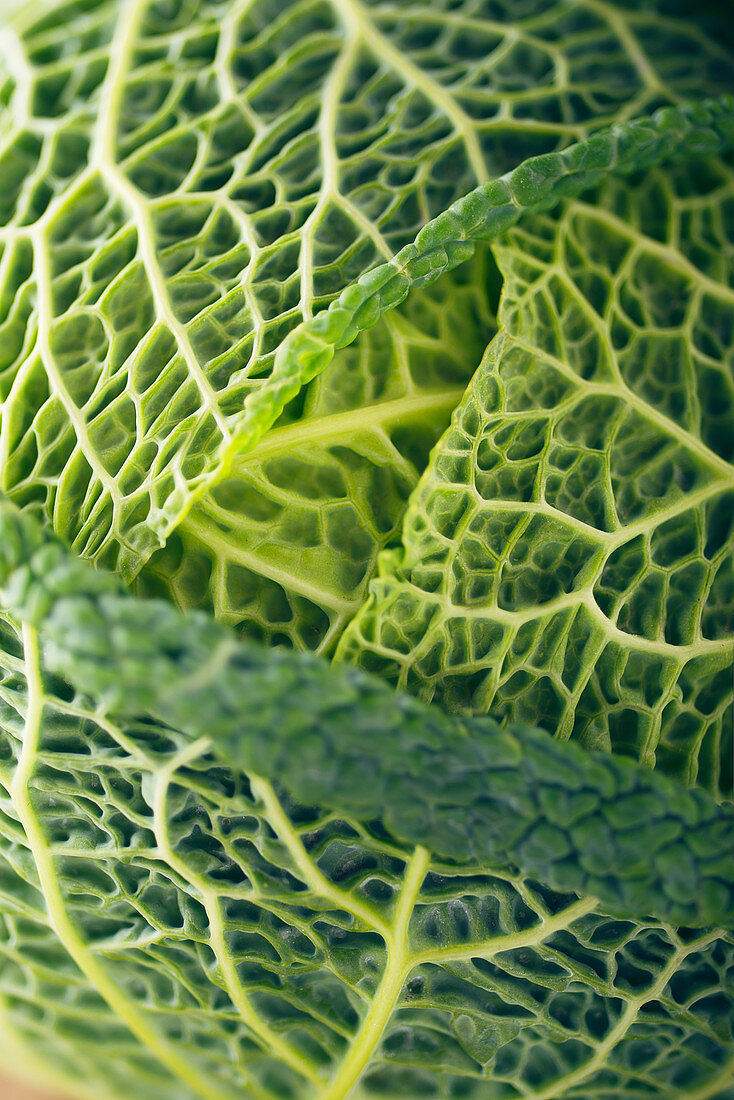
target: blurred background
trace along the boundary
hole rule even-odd
[[[34,1087],[22,1085],[0,1074],[0,1100],[73,1100],[73,1098],[63,1097],[56,1093]]]

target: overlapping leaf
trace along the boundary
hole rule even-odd
[[[257,445],[235,459],[230,473],[197,504],[141,572],[135,589],[142,594],[161,592],[184,608],[205,607],[249,636],[327,653],[363,600],[380,549],[397,537],[399,520],[433,445],[445,429],[495,325],[487,306],[494,274],[486,253],[393,312],[338,355],[331,368],[318,377]],[[457,344],[456,331],[466,334]]]
[[[375,263],[411,240],[420,226],[479,181],[501,173],[531,154],[555,149],[610,121],[620,122],[663,102],[729,90],[732,64],[705,9],[691,26],[661,4],[643,12],[604,3],[395,5],[349,0],[281,3],[129,0],[72,0],[45,8],[32,5],[8,21],[2,36],[3,59],[2,232],[2,486],[25,504],[39,505],[79,551],[132,573],[167,536],[236,444],[244,400],[266,387],[274,352],[287,332]]]
[[[732,281],[734,177],[729,161],[717,161],[649,174],[630,185],[610,180],[590,202],[572,201],[554,218],[527,217],[496,251],[505,280],[501,327],[411,504],[404,528],[404,548],[386,557],[368,602],[339,652],[443,704],[542,724],[557,736],[624,752],[721,793],[731,792],[734,517],[734,285]]]
[[[508,280],[495,381],[519,337],[538,403],[561,374],[570,396],[525,409],[527,422],[576,425],[554,504],[582,535],[583,550],[642,525],[643,568],[607,570],[597,585],[622,656],[612,665],[639,716],[630,736],[592,722],[574,733],[587,744],[609,744],[658,763],[717,789],[725,712],[717,695],[732,611],[725,555],[728,401],[730,168],[721,162],[703,174],[699,158],[732,142],[731,101],[680,108],[626,128],[631,117],[731,90],[731,26],[717,3],[449,0],[436,4],[382,0],[65,0],[3,9],[0,145],[0,467],[3,489],[50,521],[80,553],[135,576],[141,591],[164,590],[183,606],[203,606],[265,640],[329,651],[363,592],[379,549],[394,538],[406,500],[492,329],[496,278],[486,254],[456,267],[528,208],[601,179],[607,170],[678,156],[698,163],[620,188],[608,221],[583,202],[565,207],[560,238],[547,218],[526,219],[500,254]],[[237,645],[206,619],[183,620],[169,607],[121,600],[110,579],[41,549],[30,570],[16,570],[0,627],[0,1045],[5,1057],[77,1095],[148,1100],[450,1100],[730,1099],[734,1062],[731,934],[722,928],[675,928],[727,916],[729,811],[630,765],[592,759],[528,732],[524,751],[492,725],[497,769],[448,757],[442,733],[470,728],[379,688],[381,715],[443,731],[430,746],[412,740],[404,760],[359,697],[352,726],[343,711],[355,675],[288,654],[259,656],[258,675],[237,665]],[[663,363],[665,386],[641,391],[633,410],[666,435],[652,460],[624,447],[633,491],[600,525],[583,467],[589,445],[570,405],[613,425],[590,385],[635,393]],[[391,675],[402,663],[408,685],[462,705],[489,699],[488,657],[413,675],[414,611],[394,631],[379,590],[343,650]],[[557,656],[535,648],[527,706],[557,699],[564,734],[581,697],[537,691],[544,675],[566,686]],[[495,426],[492,440],[516,490],[534,461]],[[465,442],[490,415],[481,373],[461,410]],[[634,617],[647,573],[663,594],[657,617]],[[614,133],[538,163],[523,160],[567,146],[611,122]],[[493,812],[508,822],[495,851],[476,846]],[[460,598],[487,582],[480,539]],[[604,286],[615,309],[609,354],[593,358],[606,323]],[[527,623],[539,639],[548,607],[533,589]],[[518,695],[498,673],[498,710],[516,714]],[[229,755],[207,741],[217,714],[231,734]],[[645,492],[662,483],[666,516],[645,513]],[[439,473],[443,446],[414,501],[415,518]],[[411,607],[423,608],[427,591],[400,574]],[[614,781],[627,776],[631,795],[614,818]],[[527,601],[530,566],[511,579],[512,594]],[[705,614],[686,612],[694,572]],[[445,545],[423,568],[445,576]],[[471,621],[491,641],[484,604]],[[244,775],[242,761],[261,764],[267,779]],[[471,824],[471,853],[451,848]],[[412,798],[383,787],[403,775]],[[0,562],[18,550],[6,528]],[[474,185],[515,170],[455,204]],[[542,525],[538,546],[561,545]],[[433,619],[426,639],[451,632]],[[421,763],[440,762],[416,787]],[[479,772],[492,781],[473,798]]]
[[[119,597],[109,578],[96,577],[32,534],[32,544],[17,541],[33,529],[3,513],[5,599],[36,624],[18,629],[3,619],[2,700],[1,994],[4,1047],[63,1083],[81,1079],[96,1096],[178,1100],[404,1098],[525,1094],[534,1098],[610,1096],[726,1097],[734,1058],[731,1019],[732,936],[717,929],[677,931],[662,919],[608,917],[595,899],[554,892],[491,858],[455,863],[403,845],[376,823],[307,807],[221,763],[221,752],[235,756],[241,697],[251,677],[260,723],[273,713],[273,744],[295,722],[321,721],[333,698],[367,722],[370,692],[389,700],[397,738],[410,737],[411,714],[423,709],[348,671],[283,652],[278,676],[269,675],[265,652],[239,647],[212,623],[181,618],[172,608]],[[139,708],[142,699],[180,701],[189,736],[149,720],[119,722],[114,714]],[[701,808],[726,825],[708,797],[682,793],[662,804],[670,825],[682,814],[691,828]],[[40,643],[55,641],[56,655],[71,677],[102,687],[95,701],[42,668]],[[547,742],[560,761],[566,753],[591,793],[601,774],[583,753]],[[660,872],[684,900],[678,850]],[[545,779],[578,796],[578,778],[562,768]],[[637,783],[634,767],[608,761],[601,791],[626,772]],[[302,680],[301,706],[281,690],[286,670]],[[300,775],[295,759],[287,777],[290,788],[319,782],[317,773]],[[267,753],[268,739],[243,734],[245,752]],[[109,638],[125,650],[116,678]],[[378,788],[352,784],[353,794],[369,802]],[[191,735],[198,725],[215,731],[214,745]],[[706,842],[709,856],[726,835],[719,829]],[[672,785],[644,777],[650,794]],[[362,748],[367,761],[380,746],[368,738]],[[590,866],[601,838],[588,835]],[[188,664],[203,653],[198,681]],[[7,574],[12,557],[28,565]],[[612,829],[631,825],[629,809]]]

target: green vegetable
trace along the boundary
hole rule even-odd
[[[674,784],[623,761],[554,743],[542,731],[521,727],[504,732],[490,720],[453,720],[354,670],[333,668],[310,656],[233,642],[230,632],[201,616],[185,617],[167,603],[129,599],[109,577],[95,575],[52,540],[37,547],[38,527],[7,505],[0,512],[0,538],[4,546],[4,604],[40,635],[48,669],[99,701],[98,713],[129,719],[146,712],[195,738],[207,739],[228,764],[281,783],[299,802],[330,808],[357,820],[381,819],[395,837],[455,861],[501,861],[543,878],[555,889],[596,893],[617,916],[636,916],[642,910],[689,925],[734,922],[734,854],[730,846],[732,816],[699,791],[679,793]],[[589,853],[592,825],[600,833],[594,854]]]
[[[732,960],[731,927],[734,887],[731,810],[630,763],[555,742],[529,727],[502,731],[492,721],[451,719],[353,669],[331,668],[319,658],[242,643],[201,615],[184,616],[166,603],[131,599],[110,576],[96,574],[42,534],[35,521],[7,505],[0,509],[2,603],[24,624],[21,637],[6,626],[4,722],[18,748],[0,776],[11,806],[2,854],[3,903],[13,939],[6,943],[3,974],[8,1033],[113,1097],[132,1087],[175,1096],[346,1096],[362,1080],[364,1096],[419,1095],[423,1086],[481,1096],[486,1077],[550,1098],[594,1078],[613,1055],[615,1088],[626,1093],[638,1073],[668,1073],[687,1052],[648,1042],[648,1061],[632,1071],[624,1066],[649,1026],[646,1005],[663,996],[657,1016],[711,1050],[707,1081],[723,1079],[719,980]],[[95,1055],[101,1043],[124,1050],[103,1085]],[[538,1082],[538,1061],[526,1052],[543,1041],[556,1055]],[[709,975],[691,1004],[688,971]],[[145,711],[167,724],[136,720]]]
[[[726,6],[705,0],[440,0],[12,0],[0,15],[0,1045],[5,1064],[78,1097],[159,1100],[730,1100],[734,1097],[734,826],[731,747],[734,614],[734,37]]]
[[[566,201],[554,214],[527,217],[499,243],[495,253],[504,279],[499,329],[413,496],[404,521],[402,547],[384,556],[370,598],[348,629],[339,653],[450,707],[490,713],[501,719],[538,722],[556,736],[628,755],[731,798],[734,640],[734,306],[730,235],[734,208],[734,177],[728,157],[650,171],[632,181],[611,179],[589,199]]]

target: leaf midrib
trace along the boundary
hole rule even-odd
[[[291,453],[304,444],[316,442],[323,446],[328,439],[353,436],[355,432],[373,429],[379,431],[384,425],[394,423],[400,419],[434,411],[452,411],[460,401],[465,391],[465,386],[458,385],[433,393],[415,394],[381,402],[340,413],[329,413],[285,426],[272,428],[253,449],[238,456],[234,461],[233,469],[238,472],[274,454]]]

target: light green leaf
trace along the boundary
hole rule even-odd
[[[255,447],[234,459],[230,473],[199,501],[140,574],[135,589],[142,594],[162,593],[184,608],[204,607],[252,638],[328,653],[350,617],[359,609],[379,550],[397,537],[399,520],[433,446],[445,429],[495,325],[487,306],[496,272],[486,252],[385,317],[353,345],[339,352],[330,366],[312,382]],[[467,335],[456,343],[457,330]]]
[[[731,62],[708,15],[691,27],[654,9],[640,13],[596,0],[575,3],[442,7],[317,0],[156,3],[152,0],[69,0],[8,13],[0,42],[5,75],[0,91],[5,105],[0,153],[2,233],[2,319],[0,464],[3,488],[24,504],[38,505],[80,553],[120,567],[129,578],[165,540],[193,502],[270,424],[294,393],[270,382],[274,353],[287,333],[378,262],[412,240],[419,228],[479,182],[497,176],[529,156],[559,148],[610,122],[620,123],[659,104],[729,90]],[[427,263],[437,273],[447,259],[419,249],[407,277],[414,283]],[[317,350],[310,374],[325,366],[331,354]],[[296,359],[296,394],[305,378]]]
[[[403,548],[384,557],[369,599],[342,644],[341,655],[446,706],[541,724],[559,737],[624,753],[721,794],[731,794],[734,516],[734,299],[732,223],[734,176],[730,161],[717,160],[647,173],[631,183],[609,180],[591,199],[566,201],[561,215],[528,217],[495,248],[505,282],[497,334],[410,504],[403,531]]]

